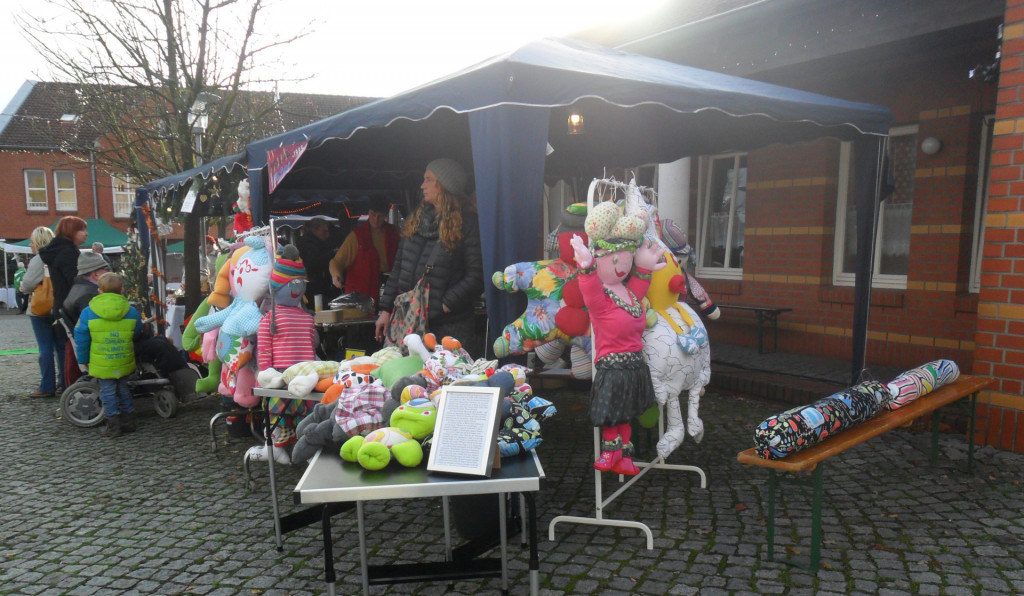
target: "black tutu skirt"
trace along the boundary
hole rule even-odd
[[[591,393],[590,417],[594,426],[613,426],[629,422],[643,413],[655,403],[654,392],[650,372],[641,352],[609,354],[596,361]]]

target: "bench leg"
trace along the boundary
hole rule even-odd
[[[813,489],[811,550],[810,561],[810,570],[812,573],[818,571],[820,560],[820,553],[822,537],[822,529],[821,525],[823,490],[823,473],[824,463],[819,463],[816,467],[813,473]]]
[[[777,485],[777,478],[775,469],[769,469],[768,498],[767,529],[767,543],[768,541],[767,554],[769,560],[774,560],[774,543],[775,521],[775,496]]]
[[[969,418],[968,441],[968,457],[967,470],[968,476],[972,474],[973,455],[976,426],[976,407],[978,392],[970,394],[969,401],[969,407],[970,411]]]

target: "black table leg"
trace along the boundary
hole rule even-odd
[[[336,576],[333,564],[333,550],[331,526],[331,516],[333,512],[333,504],[324,504],[321,521],[322,529],[322,536],[324,551],[324,569],[325,581],[327,585],[327,593],[333,596],[335,593]]]

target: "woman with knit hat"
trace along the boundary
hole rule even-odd
[[[422,277],[429,288],[427,329],[439,337],[449,335],[462,341],[463,346],[480,346],[473,322],[473,305],[484,289],[480,236],[475,203],[471,194],[468,175],[459,163],[449,158],[439,158],[427,164],[422,185],[423,201],[406,223],[392,272],[381,294],[380,311],[375,330],[379,342],[385,338],[397,296],[412,289]]]

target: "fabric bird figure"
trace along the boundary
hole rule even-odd
[[[658,455],[664,459],[679,447],[688,432],[697,444],[702,440],[704,432],[703,422],[698,415],[700,397],[711,376],[708,335],[700,318],[681,298],[687,294],[686,278],[678,263],[669,252],[665,252],[667,267],[653,273],[646,297],[650,307],[647,313],[648,325],[643,334],[644,352],[650,371],[656,400],[666,410],[666,431],[657,444]],[[686,392],[688,404],[686,423],[684,427],[680,402],[681,392]]]

